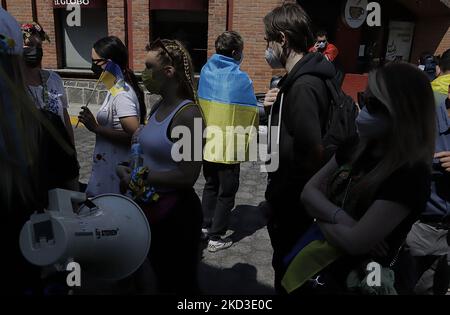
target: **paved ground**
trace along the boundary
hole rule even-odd
[[[271,266],[272,249],[266,227],[264,213],[258,206],[264,199],[264,192],[266,184],[266,175],[260,172],[259,163],[246,163],[241,166],[240,186],[236,200],[236,206],[233,212],[230,229],[231,236],[236,242],[231,248],[214,254],[204,250],[203,257],[200,267],[200,284],[203,292],[207,294],[273,294],[273,279],[274,275]],[[80,126],[75,132],[78,156],[81,166],[81,182],[88,182],[91,167],[92,153],[95,140],[94,136],[84,128]],[[202,174],[194,187],[201,198],[204,180]]]

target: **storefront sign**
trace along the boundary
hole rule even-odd
[[[397,60],[409,61],[412,44],[413,37],[414,33],[414,23],[410,22],[391,21],[389,25],[389,37],[387,49],[386,54],[386,60],[390,61]]]
[[[367,16],[367,12],[368,0],[347,0],[345,5],[343,18],[345,23],[351,28],[357,29],[362,26],[366,20]]]
[[[53,8],[65,8],[68,6],[77,6],[77,5],[81,7],[82,8],[102,8],[106,7],[106,0],[53,0]]]
[[[361,27],[366,21],[368,26],[373,27],[377,26],[381,26],[381,7],[379,3],[375,1],[368,3],[368,0],[348,0],[345,4],[343,15],[343,19],[345,24],[354,29]]]

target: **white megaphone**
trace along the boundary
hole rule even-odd
[[[31,263],[38,266],[64,265],[70,262],[75,262],[79,264],[82,271],[99,279],[112,280],[118,280],[123,279],[135,272],[145,260],[149,251],[151,239],[150,228],[146,217],[138,205],[128,198],[121,195],[111,194],[100,195],[88,201],[85,194],[66,190],[56,189],[49,192],[49,205],[48,210],[41,214],[33,214],[30,219],[23,227],[20,236],[20,248],[25,258]],[[84,202],[75,214],[73,204]]]

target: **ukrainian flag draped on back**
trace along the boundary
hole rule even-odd
[[[125,80],[121,69],[118,65],[111,61],[108,61],[104,71],[99,79],[105,84],[106,87],[113,96],[115,96],[120,92],[126,90]]]
[[[217,54],[215,54],[209,60],[203,68],[200,76],[198,96],[200,105],[203,112],[207,127],[207,141],[204,152],[204,159],[210,162],[214,162],[228,164],[243,162],[238,160],[239,154],[238,150],[245,150],[245,159],[249,158],[247,154],[250,141],[256,136],[255,132],[245,133],[239,132],[239,128],[231,131],[230,127],[242,127],[248,131],[253,127],[252,131],[256,131],[258,126],[258,112],[257,101],[255,96],[252,82],[246,73],[240,70],[239,62],[232,58]],[[237,141],[236,132],[245,138],[245,147],[236,148]],[[216,150],[207,150],[213,146]],[[220,131],[223,136],[218,138]],[[213,130],[219,131],[219,133],[213,132]]]

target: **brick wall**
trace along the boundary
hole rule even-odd
[[[7,8],[8,12],[9,12],[16,18],[19,23],[26,23],[32,21],[32,4],[31,0],[18,1],[16,0],[8,0],[7,2],[6,0]]]
[[[47,42],[43,44],[44,51],[43,65],[47,68],[55,69],[58,68],[57,51],[55,32],[56,31],[54,19],[54,14],[53,10],[52,1],[44,0],[37,0],[36,3],[38,20],[50,38],[50,43]],[[8,11],[10,6],[8,2]]]
[[[220,34],[226,30],[227,16],[226,17],[227,7],[227,0],[209,0],[208,28],[208,57],[215,53],[215,40]]]
[[[243,1],[235,1],[235,6],[233,14],[233,23],[232,28],[240,33],[243,37],[245,42],[244,59],[242,69],[248,73],[254,82],[255,92],[266,92],[269,86],[270,80],[273,74],[272,70],[268,65],[265,59],[265,52],[267,44],[264,39],[265,35],[263,20],[264,16],[283,1],[275,0],[265,0],[259,1],[245,0]]]
[[[108,20],[108,32],[110,36],[114,35],[120,38],[125,43],[125,17],[124,0],[107,0]]]
[[[149,15],[149,0],[132,0],[133,29],[133,49],[134,61],[133,70],[140,71],[144,69],[145,59],[145,47],[149,41],[149,35],[150,31],[149,26],[150,22]]]
[[[290,2],[279,0],[260,0],[256,1],[250,0],[243,0],[239,1],[234,1],[234,4],[231,29],[237,31],[243,36],[245,48],[244,49],[244,61],[242,65],[242,69],[247,72],[253,81],[256,93],[267,92],[271,77],[276,73],[268,66],[264,56],[265,56],[266,43],[264,39],[265,34],[263,20],[264,16],[277,6],[284,2]],[[227,0],[209,0],[208,45],[208,56],[211,56],[215,51],[214,44],[216,39],[222,32],[226,31],[227,19]]]
[[[281,4],[284,0],[235,0],[232,15],[232,22],[231,29],[240,32],[244,38],[245,46],[243,70],[248,72],[254,83],[256,92],[266,92],[271,77],[274,73],[267,64],[264,58],[265,47],[263,17],[276,6]],[[430,50],[437,53],[441,53],[450,47],[450,18],[430,18],[421,20],[417,25],[412,53],[412,61],[414,62],[423,50]],[[142,70],[144,66],[145,52],[144,48],[150,37],[151,30],[149,26],[151,17],[149,10],[150,0],[132,0],[133,46],[132,50],[134,59],[133,68],[136,72]],[[51,0],[37,0],[37,13],[39,21],[48,33],[53,42],[44,44],[44,68],[57,68],[58,64],[55,34],[56,29]],[[208,57],[214,53],[214,43],[217,36],[227,29],[227,0],[209,0],[208,43]],[[108,18],[108,31],[110,35],[115,35],[125,41],[126,33],[124,0],[107,0]],[[21,22],[29,22],[32,18],[32,9],[31,0],[6,0],[8,10]]]

